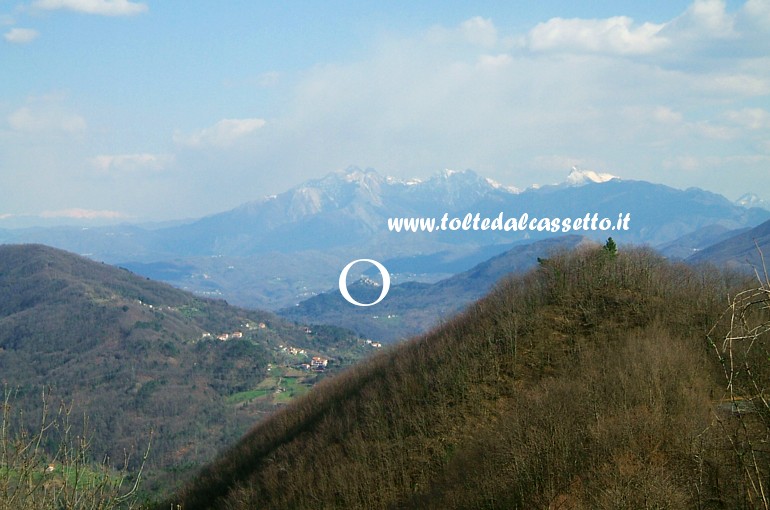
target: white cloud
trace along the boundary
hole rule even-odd
[[[468,19],[460,25],[460,29],[465,39],[472,44],[484,47],[493,47],[496,43],[498,39],[497,29],[490,19],[485,19],[479,16]]]
[[[669,158],[663,161],[663,168],[671,170],[683,170],[689,172],[693,172],[699,170],[703,166],[703,162],[697,157],[686,155],[688,156],[678,156],[673,158]]]
[[[286,169],[285,177],[295,183],[308,168],[338,168],[352,164],[367,165],[401,177],[418,177],[438,167],[468,167],[501,182],[525,186],[533,181],[533,167],[542,183],[563,180],[565,171],[574,165],[604,169],[611,173],[675,185],[695,185],[699,179],[708,182],[705,172],[717,173],[713,167],[698,166],[698,160],[684,155],[739,155],[757,145],[761,130],[746,144],[735,144],[743,135],[740,126],[723,116],[726,110],[740,110],[740,101],[770,93],[770,66],[756,65],[757,59],[745,52],[734,58],[718,59],[709,52],[693,51],[695,44],[677,35],[687,27],[620,17],[601,20],[554,20],[528,32],[529,39],[542,52],[526,46],[507,48],[502,42],[517,36],[476,17],[455,27],[432,27],[420,37],[384,39],[371,55],[359,61],[316,66],[302,74],[291,101],[292,110],[271,121],[271,129],[249,146],[251,159]],[[687,16],[699,27],[728,27],[723,9],[697,4]],[[496,35],[495,51],[465,36],[471,27]],[[754,45],[739,34],[736,39],[712,41],[714,45]],[[667,168],[689,172],[662,171],[663,161],[669,161]],[[725,188],[739,186],[737,179]]]
[[[32,42],[39,36],[39,32],[33,29],[15,27],[6,32],[3,37],[8,42],[16,44],[26,44]]]
[[[163,170],[174,161],[174,156],[169,154],[156,154],[143,153],[139,154],[101,155],[91,158],[91,163],[94,167],[103,172],[131,172],[144,170],[157,171]]]
[[[741,134],[736,129],[723,125],[711,122],[701,122],[697,123],[693,123],[690,127],[694,135],[702,137],[707,139],[727,141],[738,138]]]
[[[757,143],[757,148],[762,152],[764,152],[770,154],[770,139],[765,139],[767,140],[762,140]]]
[[[708,168],[715,169],[726,168],[731,169],[745,167],[758,167],[765,171],[770,161],[770,155],[752,155],[726,156],[707,156],[703,157],[689,156],[682,156],[665,161],[664,164],[665,168],[674,169],[681,169],[691,171]]]
[[[724,117],[733,124],[747,128],[751,130],[757,130],[770,128],[770,112],[760,108],[745,108],[740,110],[732,110],[725,112]]]
[[[532,166],[537,169],[541,170],[545,170],[557,173],[563,173],[574,167],[582,167],[591,166],[584,158],[556,155],[552,155],[548,156],[538,156],[532,159]]]
[[[652,112],[652,118],[656,121],[660,123],[667,124],[677,124],[682,122],[683,118],[682,114],[671,109],[667,107],[661,106],[656,106]]]
[[[259,86],[267,88],[276,86],[280,81],[281,76],[279,72],[275,71],[270,71],[261,74],[258,78],[258,82]]]
[[[740,14],[753,24],[759,25],[767,31],[770,30],[770,2],[767,0],[748,0],[744,5]]]
[[[654,106],[637,106],[624,108],[622,112],[629,122],[640,123],[654,123],[668,125],[680,125],[683,121],[683,116],[681,112],[676,111],[669,107],[658,105]]]
[[[721,94],[731,94],[748,97],[761,96],[770,94],[770,81],[765,77],[742,73],[740,74],[720,74],[704,75],[701,80],[694,84],[699,90]]]
[[[39,104],[37,107],[32,108],[27,106],[20,108],[9,115],[7,119],[8,123],[12,129],[22,132],[40,133],[47,132],[51,133],[56,132],[68,134],[76,134],[85,131],[86,127],[86,121],[79,115],[62,111],[56,108],[41,108]]]
[[[140,14],[148,10],[147,4],[143,3],[134,2],[127,0],[37,0],[32,4],[36,8],[46,10],[50,10],[65,9],[90,14],[110,16],[124,16]]]
[[[128,218],[129,216],[118,211],[108,210],[95,210],[79,208],[70,208],[61,210],[43,211],[38,215],[42,218],[59,218],[82,219],[92,220],[101,219],[119,219]]]
[[[655,55],[660,57],[662,63],[682,62],[690,66],[705,64],[698,61],[693,62],[693,56],[699,54],[698,60],[723,57],[734,58],[746,50],[756,52],[759,39],[769,43],[767,36],[770,31],[770,2],[766,0],[748,0],[738,12],[730,13],[724,0],[695,0],[682,14],[665,23],[636,23],[630,17],[620,16],[601,19],[563,18],[553,18],[537,25],[522,39],[522,46],[534,52],[555,52],[575,54],[586,53],[625,56]],[[760,33],[766,34],[758,39]]]
[[[69,172],[91,180],[92,191],[121,177],[132,191],[152,178],[160,199],[152,201],[160,211],[165,196],[190,212],[192,203],[222,203],[200,197],[225,197],[232,203],[253,199],[254,188],[266,193],[275,193],[321,172],[356,164],[401,177],[423,177],[442,167],[471,168],[497,181],[524,187],[533,182],[561,182],[571,166],[598,168],[614,174],[678,186],[711,185],[714,190],[732,194],[768,179],[748,155],[770,153],[766,98],[770,91],[770,59],[763,43],[769,26],[733,20],[737,7],[725,11],[721,2],[698,2],[684,14],[666,23],[644,23],[650,18],[556,19],[513,33],[485,18],[474,18],[452,26],[436,27],[405,37],[396,32],[381,33],[361,49],[356,60],[321,61],[299,72],[251,74],[247,81],[231,84],[242,88],[273,85],[269,126],[262,118],[247,118],[249,110],[226,109],[233,118],[182,126],[173,136],[177,159],[140,148],[134,153],[112,153],[104,146],[72,147],[69,139],[56,140],[58,151],[25,152],[24,144],[2,146],[4,157],[12,148],[17,168],[42,167],[53,159],[46,176],[63,175],[61,158],[70,156]],[[26,107],[9,115],[13,107],[0,113],[15,130],[83,131],[86,122],[61,98],[19,104]],[[174,189],[164,187],[177,176],[174,172],[151,173],[171,166],[183,168],[189,179]],[[738,13],[761,13],[768,1],[749,0]],[[99,116],[89,115],[89,139],[104,135],[93,124]],[[207,153],[183,148],[235,148]],[[743,165],[753,165],[754,181],[749,180]],[[117,123],[105,137],[120,136]],[[108,203],[107,208],[124,209],[123,204]],[[90,172],[82,170],[83,160],[90,161]],[[214,160],[223,173],[210,171]],[[520,46],[507,45],[510,40],[524,41]],[[13,143],[21,136],[5,136]]]
[[[513,60],[511,56],[507,54],[501,54],[497,55],[480,55],[478,61],[479,67],[492,70],[506,67],[512,64]]]
[[[715,39],[730,38],[736,35],[734,28],[735,16],[726,12],[726,3],[722,0],[695,0],[682,15],[673,20],[666,26],[666,31],[674,33],[676,37]]]
[[[245,118],[243,119],[224,119],[219,121],[214,125],[208,128],[203,129],[190,135],[184,135],[177,133],[174,136],[174,141],[179,144],[194,147],[210,147],[225,148],[231,146],[241,139],[262,128],[266,123],[265,119],[255,118]]]
[[[526,38],[527,47],[534,51],[560,51],[574,53],[602,53],[622,55],[647,54],[666,48],[671,41],[660,35],[662,24],[645,23],[637,27],[631,18],[623,16],[604,19],[572,19],[554,18],[544,23],[540,23],[531,30]]]

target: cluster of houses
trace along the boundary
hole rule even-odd
[[[381,317],[383,318],[390,319],[394,319],[398,317],[398,315],[396,314],[388,314],[388,315]],[[377,319],[382,318],[378,315],[372,315],[373,320],[374,319]]]
[[[307,370],[321,371],[327,367],[329,360],[319,356],[313,356],[309,363],[301,363],[295,366],[300,369]],[[290,346],[278,345],[282,352],[297,356],[298,355],[307,356],[308,352],[304,349]]]
[[[169,306],[163,305],[155,305],[143,302],[141,299],[137,299],[138,304],[145,307],[153,310],[168,311],[177,311],[177,309],[178,308]]]
[[[216,339],[222,341],[227,341],[231,339],[239,339],[243,338],[243,332],[239,331],[234,331],[230,333],[221,333],[216,335]],[[206,339],[214,336],[210,333],[207,332],[202,334],[202,339]]]
[[[323,371],[327,366],[329,360],[323,357],[315,356],[310,361],[310,363],[303,363],[297,366],[304,370]]]
[[[279,347],[283,353],[284,352],[294,355],[306,355],[306,350],[295,347],[289,346],[279,345]]]
[[[379,342],[373,342],[372,340],[368,339],[366,340],[366,344],[371,346],[372,347],[377,348],[381,348],[382,346],[383,345]]]
[[[311,369],[320,370],[324,369],[327,365],[328,363],[328,359],[316,356],[311,359]]]
[[[319,356],[313,356],[309,363],[302,363],[295,366],[298,368],[315,371],[322,371],[327,367],[329,360]],[[207,332],[202,334],[203,339],[214,337],[221,341],[227,341],[233,339],[242,339],[244,335],[242,331],[238,330],[230,332],[213,335]],[[296,356],[300,355],[307,356],[307,350],[296,347],[285,345],[279,345],[279,348],[282,352]],[[268,325],[262,321],[256,324],[249,323],[242,325],[245,329],[265,329]],[[381,347],[380,342],[365,341],[373,347]],[[303,329],[306,334],[312,334],[312,331],[308,326]],[[273,367],[268,364],[268,371]]]
[[[223,341],[227,341],[231,339],[242,339],[244,335],[242,331],[238,330],[228,333],[221,333],[216,335],[216,339]],[[250,323],[243,325],[246,329],[264,329],[268,326],[264,322],[260,322],[255,325]],[[202,334],[202,339],[210,338],[214,336],[210,333],[207,332]]]

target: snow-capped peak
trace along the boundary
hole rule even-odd
[[[485,178],[485,180],[492,188],[497,189],[503,190],[511,193],[516,194],[520,193],[522,191],[514,186],[507,186],[500,183],[494,180],[489,178]]]
[[[567,178],[566,183],[570,185],[576,186],[585,184],[589,182],[600,183],[606,182],[619,177],[608,173],[600,173],[590,170],[583,170],[579,169],[575,166],[573,166]]]
[[[370,182],[380,182],[384,179],[374,170],[369,168],[363,170],[356,167],[350,167],[341,172],[342,179],[346,182],[364,184]]]
[[[390,176],[386,176],[384,179],[387,184],[392,185],[397,185],[399,184],[407,186],[411,186],[421,184],[424,180],[417,178],[413,178],[406,180]]]
[[[763,208],[770,210],[770,202],[761,198],[757,195],[753,193],[746,193],[736,200],[735,203],[737,205],[748,208],[756,207]]]

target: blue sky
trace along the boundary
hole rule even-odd
[[[0,226],[79,220],[135,222],[197,217],[227,209],[354,164],[400,178],[427,177],[443,169],[470,169],[516,188],[561,182],[572,166],[685,188],[696,185],[734,199],[748,191],[770,200],[770,0],[666,2],[479,1],[381,2],[324,1],[284,2],[229,1],[32,0],[0,2]]]

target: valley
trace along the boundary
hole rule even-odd
[[[83,427],[87,416],[88,428],[93,430],[92,447],[97,457],[122,458],[122,452],[142,449],[152,436],[152,453],[148,467],[146,490],[159,490],[187,477],[204,461],[245,432],[255,422],[298,396],[330,374],[334,374],[370,354],[374,350],[364,339],[335,326],[308,327],[283,320],[270,313],[236,308],[219,301],[202,298],[138,276],[127,271],[42,245],[0,245],[0,371],[5,388],[15,396],[14,407],[27,410],[31,420],[40,406],[40,393],[48,393],[51,406],[61,401],[73,407],[73,426]],[[269,398],[243,398],[249,393],[266,389],[278,394]],[[323,359],[323,366],[310,366],[314,358]],[[283,347],[291,345],[297,354],[289,354]]]
[[[653,246],[681,259],[717,241],[722,233],[753,227],[770,219],[770,211],[749,200],[734,204],[720,195],[695,188],[681,190],[650,182],[627,180],[609,175],[601,177],[574,167],[563,183],[523,189],[503,186],[470,170],[460,172],[442,171],[423,181],[394,179],[371,169],[348,168],[303,183],[280,194],[260,198],[223,212],[170,226],[117,225],[106,227],[60,227],[0,230],[0,243],[43,243],[125,268],[203,296],[225,299],[239,306],[277,311],[334,289],[340,271],[350,260],[371,257],[387,266],[395,282],[436,282],[468,269],[513,247],[559,236],[550,232],[451,231],[431,232],[388,232],[388,218],[462,216],[472,213],[495,219],[502,211],[507,217],[523,215],[540,218],[582,216],[589,213],[615,219],[620,212],[631,214],[628,232],[578,232],[602,244],[610,234],[618,243]],[[690,236],[698,230],[702,235],[697,241]]]
[[[483,416],[504,417],[517,390],[534,398],[545,377],[583,377],[565,368],[565,354],[596,371],[584,351],[609,359],[590,339],[626,322],[644,336],[665,304],[696,321],[686,327],[673,315],[664,335],[685,335],[693,342],[718,322],[716,293],[747,283],[741,275],[764,275],[762,253],[769,252],[770,211],[730,204],[720,197],[697,190],[681,191],[650,184],[609,179],[523,191],[504,189],[470,172],[439,175],[424,188],[390,181],[371,171],[352,170],[328,176],[275,198],[246,205],[222,215],[153,230],[125,226],[90,229],[58,228],[1,232],[0,263],[0,370],[15,407],[33,417],[41,396],[73,406],[73,426],[90,428],[94,457],[114,458],[152,444],[143,476],[142,498],[164,498],[181,485],[185,508],[207,508],[195,494],[214,483],[219,498],[229,498],[231,481],[262,476],[246,472],[207,478],[218,462],[200,470],[229,447],[233,453],[250,442],[247,430],[267,430],[278,443],[256,447],[259,452],[280,451],[296,439],[278,439],[287,419],[291,430],[316,430],[316,419],[333,424],[335,415],[364,407],[384,429],[356,416],[360,429],[345,429],[345,434],[390,437],[381,443],[344,447],[380,450],[394,441],[417,441],[418,459],[403,452],[382,464],[349,469],[391,474],[385,492],[370,492],[366,505],[395,501],[421,507],[430,496],[418,490],[408,499],[393,474],[444,490],[459,462],[477,463],[474,443],[455,461],[444,464],[469,436],[469,423],[480,423],[488,437],[508,437]],[[510,202],[540,214],[590,206],[604,215],[621,204],[633,214],[630,232],[617,232],[620,262],[601,259],[605,237],[530,232],[525,238],[489,232],[415,233],[377,232],[388,206],[405,214],[429,214],[454,206],[492,213]],[[393,280],[386,300],[372,307],[352,307],[334,286],[341,266],[352,257],[381,257]],[[708,262],[739,271],[709,290],[709,313],[695,311],[691,295],[676,297],[665,279],[709,280],[699,267]],[[411,403],[399,400],[404,392],[441,406],[433,411],[448,419],[448,408],[457,406],[460,422],[436,421],[404,415]],[[375,268],[362,268],[348,280],[350,293],[363,302],[372,302],[380,292]],[[44,240],[78,249],[88,257],[39,244],[11,244],[16,240]],[[305,496],[267,497],[277,509],[286,500],[291,507]],[[379,403],[379,386],[391,393],[395,407]],[[301,462],[319,463],[311,446],[297,458]],[[410,370],[431,375],[421,382],[405,382]],[[427,470],[421,475],[403,471],[405,461]],[[655,245],[668,259],[629,243]],[[332,457],[343,467],[348,454],[334,449]],[[393,419],[410,423],[385,425],[384,408]],[[400,365],[418,352],[421,365]],[[451,342],[470,342],[468,353]],[[359,404],[359,393],[375,400]],[[429,194],[438,200],[430,204],[421,202]],[[313,439],[333,446],[337,439]],[[653,280],[641,282],[640,269]],[[138,469],[137,458],[127,468]]]

